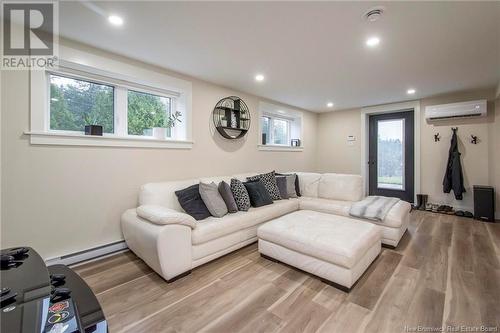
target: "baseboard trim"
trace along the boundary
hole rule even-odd
[[[47,259],[45,261],[46,265],[61,264],[68,265],[75,265],[84,262],[93,260],[114,254],[120,252],[127,250],[128,248],[124,240],[107,244],[85,250],[76,252],[58,257]]]

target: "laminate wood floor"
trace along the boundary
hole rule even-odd
[[[387,332],[409,332],[418,328],[444,328],[445,332],[460,327],[496,327],[496,332],[500,332],[500,224],[483,223],[466,218],[413,211],[409,228],[396,249],[385,249],[348,294],[322,282],[317,278],[284,265],[261,258],[255,243],[193,270],[191,274],[169,285],[132,253],[127,252],[76,267],[76,271],[85,279],[97,295],[107,318],[111,332]]]

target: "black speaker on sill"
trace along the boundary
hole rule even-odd
[[[495,221],[495,197],[494,188],[490,186],[479,186],[475,185],[473,188],[474,210],[474,218],[478,220],[493,222]]]

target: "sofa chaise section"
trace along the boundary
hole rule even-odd
[[[361,175],[327,173],[323,174],[315,173],[304,173],[298,172],[300,188],[303,196],[299,198],[299,209],[304,210],[309,210],[338,215],[349,217],[350,208],[353,203],[364,198],[363,181]],[[383,221],[368,221],[380,226],[382,233],[382,244],[396,247],[407,228],[409,223],[409,214],[411,210],[411,206],[408,202],[402,201],[398,201],[388,213]],[[362,221],[367,221],[362,219],[356,219]]]

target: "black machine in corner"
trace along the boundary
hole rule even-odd
[[[490,222],[495,222],[495,195],[494,188],[490,186],[483,186],[473,185],[474,210],[474,219]]]
[[[44,261],[36,251],[28,247],[20,247],[1,250],[1,268],[0,273],[1,293],[0,316],[0,331],[12,333],[22,332],[45,333],[59,332],[98,333],[104,333],[108,331],[106,321],[98,300],[87,284],[72,270],[64,265],[46,266]]]

